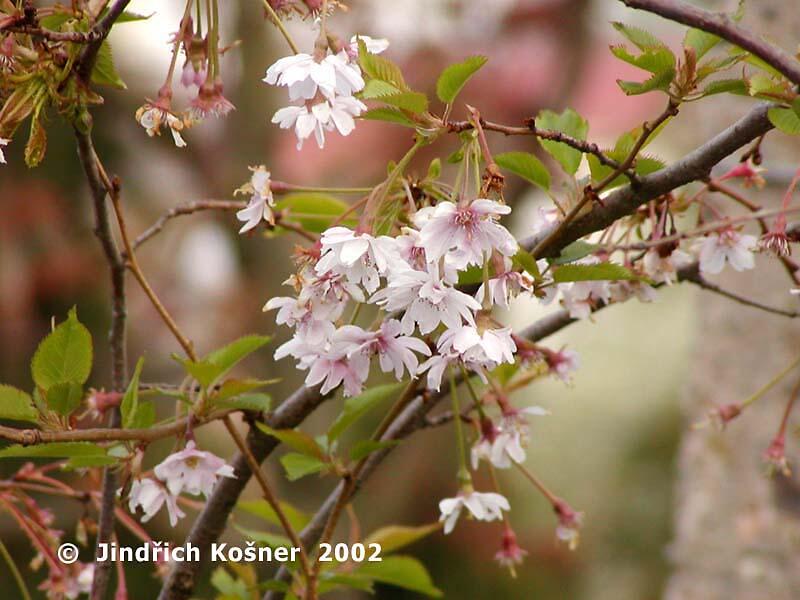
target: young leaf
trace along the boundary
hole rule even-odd
[[[290,448],[302,454],[315,457],[321,460],[325,460],[325,453],[313,438],[304,432],[294,429],[286,429],[276,430],[260,422],[255,423],[259,429],[266,434],[276,438]]]
[[[379,79],[369,79],[361,93],[362,98],[367,99],[374,99],[396,94],[401,93],[401,90],[386,82]]]
[[[368,52],[366,45],[362,39],[358,39],[359,53],[359,62],[361,67],[368,76],[372,79],[378,79],[388,83],[400,90],[409,90],[403,78],[402,72],[398,66],[387,58]]]
[[[245,512],[262,519],[276,526],[280,526],[280,521],[276,513],[265,500],[254,500],[250,501],[239,501],[236,506]],[[299,510],[287,502],[280,502],[281,509],[292,527],[297,530],[301,530],[309,523],[311,516],[306,513]]]
[[[216,597],[226,600],[250,600],[252,597],[245,582],[239,579],[235,579],[224,567],[219,567],[213,571],[210,580],[211,585],[222,595]]]
[[[267,344],[270,340],[270,336],[249,335],[240,338],[221,348],[210,353],[202,359],[196,362],[180,358],[176,358],[197,381],[204,387],[208,387],[217,379],[226,373],[247,356]]]
[[[567,264],[556,267],[553,271],[553,280],[558,283],[577,281],[606,280],[632,280],[637,278],[631,271],[624,267],[614,263],[605,262],[597,264]]]
[[[406,526],[392,525],[383,527],[371,533],[364,541],[364,545],[368,547],[372,543],[380,544],[382,552],[387,554],[409,545],[435,532],[441,528],[441,524],[437,522],[420,526]]]
[[[768,110],[768,118],[774,126],[785,133],[792,135],[800,134],[800,116],[791,109],[787,108],[773,107]]]
[[[748,95],[748,87],[746,82],[740,79],[719,79],[709,83],[703,88],[702,92],[703,96],[708,96],[723,93],[730,93],[738,95]]]
[[[7,458],[26,457],[35,458],[39,457],[46,458],[61,458],[106,456],[106,450],[97,444],[86,442],[54,442],[28,446],[18,445],[12,445],[0,450],[0,458]]]
[[[143,369],[144,358],[140,357],[137,362],[135,369],[120,405],[121,414],[123,427],[131,429],[134,418],[139,406],[138,397],[139,383],[142,367]]]
[[[119,75],[114,65],[111,46],[107,40],[102,42],[98,52],[94,68],[91,74],[91,82],[97,85],[106,85],[123,90],[127,89],[126,85]]]
[[[543,129],[550,129],[558,131],[580,140],[585,140],[589,127],[588,122],[572,109],[567,109],[560,114],[547,110],[541,111],[535,121],[537,127]],[[563,143],[550,140],[541,140],[542,147],[561,164],[565,171],[570,175],[574,175],[580,164],[582,156],[582,152]]]
[[[349,453],[350,459],[355,462],[359,461],[374,452],[388,448],[394,447],[401,442],[398,440],[386,440],[382,441],[370,440],[361,440],[353,445]]]
[[[536,280],[541,279],[541,274],[535,259],[532,255],[523,248],[521,246],[512,258],[512,261],[527,272]]]
[[[222,383],[218,390],[212,397],[212,401],[216,403],[248,393],[259,388],[274,384],[280,381],[280,379],[263,380],[250,378],[244,379],[228,379]]]
[[[31,422],[38,423],[38,413],[29,394],[10,385],[0,384],[0,419]]]
[[[80,384],[72,382],[64,382],[52,385],[45,393],[46,401],[48,408],[63,416],[68,416],[80,406],[83,396],[83,388]]]
[[[242,533],[246,537],[253,540],[262,545],[272,547],[270,548],[285,547],[291,547],[292,543],[288,538],[282,535],[259,531],[238,526],[235,528]]]
[[[697,60],[703,57],[706,53],[715,47],[721,40],[718,36],[695,28],[691,28],[687,30],[684,40],[684,46],[690,48],[694,49]]]
[[[656,74],[643,82],[637,82],[617,80],[618,85],[626,95],[638,95],[657,90],[667,91],[668,88],[675,76],[675,70],[671,68]]]
[[[395,94],[382,96],[378,99],[384,103],[410,112],[416,114],[420,114],[424,112],[428,109],[428,100],[426,96],[420,92],[412,91],[406,91]]]
[[[379,107],[367,111],[360,116],[361,119],[383,121],[397,124],[412,128],[416,128],[416,124],[413,121],[400,111],[393,108],[383,107]]]
[[[395,396],[401,391],[403,384],[400,383],[377,386],[369,389],[357,396],[349,398],[345,401],[342,411],[328,430],[327,436],[330,441],[337,439],[344,431],[369,411],[376,407],[383,402]]]
[[[530,153],[524,152],[508,152],[497,154],[493,157],[497,165],[519,176],[546,191],[550,189],[550,177],[546,168],[537,157]]]
[[[32,360],[31,367],[33,380],[39,388],[46,390],[56,384],[63,383],[69,383],[84,384],[88,378],[92,368],[92,340],[89,331],[78,321],[76,309],[72,308],[69,313],[67,320],[59,324],[39,345]]]
[[[70,458],[67,463],[63,466],[63,469],[71,471],[73,470],[90,468],[95,467],[103,467],[115,464],[119,462],[119,459],[112,456],[79,456]]]
[[[484,56],[472,56],[460,63],[451,65],[444,69],[437,81],[437,95],[441,101],[447,104],[452,103],[471,77],[487,62],[488,58]]]
[[[266,412],[270,410],[271,406],[271,395],[260,393],[249,393],[240,395],[235,397],[215,400],[214,405],[219,407],[261,412]]]
[[[658,48],[667,48],[666,44],[647,31],[641,28],[627,25],[621,22],[613,22],[612,26],[632,43],[640,49],[644,51],[649,49]]]
[[[293,452],[282,455],[280,461],[286,471],[287,477],[290,481],[294,481],[310,474],[322,471],[328,467],[328,464],[312,456]]]
[[[585,257],[591,254],[601,247],[596,244],[589,243],[582,240],[577,240],[562,249],[559,256],[551,261],[552,264],[559,265],[570,263]]]
[[[435,587],[425,567],[414,557],[397,555],[384,557],[381,562],[370,562],[364,563],[354,572],[372,580],[410,590],[431,597],[438,598],[443,596],[442,591]]]

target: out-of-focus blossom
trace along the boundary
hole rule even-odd
[[[677,280],[677,274],[678,270],[686,266],[692,262],[691,256],[685,252],[679,249],[674,249],[664,257],[658,248],[651,248],[646,252],[642,261],[645,274],[655,282],[670,285]]]
[[[475,519],[489,522],[501,519],[503,510],[510,511],[510,504],[505,497],[496,493],[481,493],[470,489],[462,491],[455,497],[441,500],[439,506],[441,514],[440,521],[444,523],[444,534],[449,534],[454,528],[463,508],[466,508]]]
[[[143,511],[142,522],[147,522],[166,504],[168,511],[170,524],[174,527],[179,519],[186,516],[177,505],[176,497],[163,485],[150,478],[134,479],[129,495],[129,508],[132,513],[136,513],[138,507]]]
[[[234,193],[250,193],[251,197],[246,207],[236,213],[237,219],[246,223],[240,228],[239,233],[244,233],[254,228],[260,224],[262,219],[274,225],[274,215],[271,209],[275,204],[270,185],[270,173],[265,166],[261,165],[257,167],[250,167],[253,172],[250,181]]]
[[[694,249],[698,252],[701,271],[705,273],[716,274],[722,271],[727,262],[736,272],[754,268],[754,258],[753,251],[757,241],[753,235],[742,234],[731,228],[727,228],[719,232],[714,232],[696,242]]]
[[[145,129],[148,136],[152,137],[160,134],[161,127],[165,126],[170,130],[176,147],[181,148],[185,147],[186,143],[181,134],[185,126],[184,121],[168,110],[161,106],[157,103],[147,103],[138,109],[135,116],[138,123]]]

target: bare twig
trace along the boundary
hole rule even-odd
[[[51,30],[39,27],[17,26],[3,28],[3,31],[29,35],[40,38],[46,39],[50,41],[59,42],[89,43],[100,39],[100,33],[92,30],[87,32],[69,31],[64,32]]]
[[[676,0],[620,0],[628,7],[652,12],[672,21],[703,30],[714,34],[762,59],[779,71],[795,84],[800,85],[800,63],[784,50],[767,42],[757,35],[738,24],[726,14],[709,12]]]
[[[114,24],[131,0],[115,0],[111,5],[101,20],[96,23],[91,30],[92,35],[96,37],[84,46],[79,56],[75,66],[75,72],[80,79],[87,84],[90,80],[92,71],[94,67],[98,53],[103,42],[110,32]]]
[[[239,201],[211,200],[203,200],[199,201],[193,201],[173,207],[156,220],[157,221],[132,241],[132,249],[134,250],[154,236],[162,231],[167,222],[179,216],[188,215],[201,211],[212,210],[230,211],[243,209],[247,202]]]

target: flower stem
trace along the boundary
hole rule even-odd
[[[800,356],[798,356],[784,369],[765,385],[741,403],[742,409],[757,400],[783,379],[783,378],[800,365]]]
[[[451,397],[458,451],[459,465],[458,475],[459,482],[463,485],[467,485],[471,484],[471,477],[467,468],[466,459],[466,451],[464,435],[460,415],[460,404],[457,391],[457,386],[453,367],[449,365],[448,369],[449,373],[450,393]]]
[[[17,566],[8,550],[0,539],[0,555],[2,555],[6,562],[17,584],[22,595],[23,600],[31,600],[31,597],[24,580]]]
[[[300,54],[299,49],[293,39],[277,14],[270,4],[268,0],[262,0],[265,9],[280,32],[283,36],[290,47],[294,54]]]

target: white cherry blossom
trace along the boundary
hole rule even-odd
[[[11,140],[9,139],[4,138],[0,138],[0,163],[5,164],[7,162],[3,151],[3,147],[8,145],[9,144]]]
[[[352,36],[349,41],[348,54],[352,59],[357,58],[359,49],[358,41],[359,39],[363,41],[368,52],[374,54],[379,54],[385,51],[389,45],[389,41],[385,38],[374,38],[367,36],[358,34]]]
[[[339,348],[332,348],[317,357],[311,364],[305,382],[307,386],[313,386],[322,383],[320,390],[323,396],[343,383],[345,396],[354,396],[360,393],[369,374],[369,358],[361,353],[355,353],[351,356],[347,356],[347,349],[345,343]]]
[[[165,126],[170,130],[176,147],[183,148],[187,145],[180,132],[184,129],[185,125],[183,120],[179,118],[171,112],[155,104],[146,104],[137,110],[136,115],[137,122],[145,129],[148,136],[153,137],[160,134],[161,127]]]
[[[272,118],[272,122],[277,124],[283,129],[294,127],[295,134],[298,140],[297,148],[302,150],[303,142],[313,134],[319,148],[323,148],[325,141],[325,131],[332,131],[336,129],[341,135],[346,136],[352,132],[355,126],[354,118],[366,110],[366,106],[360,101],[352,97],[337,97],[332,100],[325,100],[311,105],[310,111],[307,105],[285,107],[278,110]]]
[[[436,261],[452,250],[457,250],[461,268],[471,265],[482,265],[495,249],[504,256],[511,256],[517,252],[518,244],[506,228],[496,222],[498,218],[511,212],[510,207],[488,199],[476,199],[471,204],[462,207],[450,202],[439,202],[436,206],[418,211],[414,217],[415,224],[420,228],[421,243],[425,250],[428,261]]]
[[[451,533],[462,511],[465,506],[475,519],[489,522],[502,519],[502,511],[510,511],[510,504],[505,497],[496,493],[484,493],[468,490],[461,492],[458,496],[441,500],[439,506],[441,514],[440,521],[444,521],[444,534]]]
[[[592,311],[600,302],[607,303],[610,299],[610,287],[608,281],[580,281],[567,285],[562,288],[562,295],[565,306],[569,313],[570,317],[577,319],[583,319],[589,317]]]
[[[405,370],[412,377],[416,376],[419,364],[419,360],[414,352],[427,356],[431,356],[431,351],[427,344],[418,338],[410,336],[402,335],[402,327],[399,321],[395,319],[390,319],[383,322],[377,331],[366,331],[359,327],[350,325],[342,327],[337,333],[337,340],[346,340],[353,346],[348,355],[360,352],[378,355],[380,367],[383,372],[394,372],[397,379],[401,380]]]
[[[209,497],[219,477],[236,478],[233,467],[227,464],[224,460],[209,452],[197,450],[195,442],[190,440],[184,449],[171,455],[154,468],[154,474],[165,483],[170,493],[176,495],[185,492],[192,495],[202,495]]]
[[[489,298],[492,304],[508,310],[510,301],[515,298],[524,291],[529,291],[533,288],[531,279],[526,275],[509,269],[488,281]],[[480,302],[483,302],[486,293],[484,284],[482,283],[474,297]]]
[[[651,248],[646,252],[642,261],[645,274],[655,282],[670,285],[677,280],[677,271],[691,263],[692,259],[690,255],[679,249],[674,249],[668,256],[662,256],[658,248]]]
[[[240,228],[239,233],[244,233],[258,226],[262,219],[274,225],[274,217],[271,207],[276,206],[270,186],[270,172],[262,165],[252,169],[253,173],[249,182],[236,192],[250,193],[251,197],[246,207],[236,213],[237,219],[246,223]]]
[[[716,274],[722,271],[727,262],[736,272],[754,268],[755,264],[753,250],[757,243],[757,237],[740,233],[730,228],[719,232],[714,232],[695,243],[694,250],[698,252],[701,271],[705,273]]]
[[[168,511],[170,524],[174,527],[179,519],[186,516],[177,505],[176,497],[163,485],[150,478],[134,479],[129,495],[129,508],[132,513],[136,513],[137,508],[141,508],[143,513],[142,522],[147,522],[166,504]]]
[[[365,233],[357,233],[345,227],[337,226],[324,231],[320,239],[322,246],[321,257],[314,269],[319,273],[331,272],[344,275],[352,283],[361,283],[370,294],[378,289],[381,275],[385,275],[390,267],[408,268],[398,255],[394,239],[387,236],[374,237]]]

